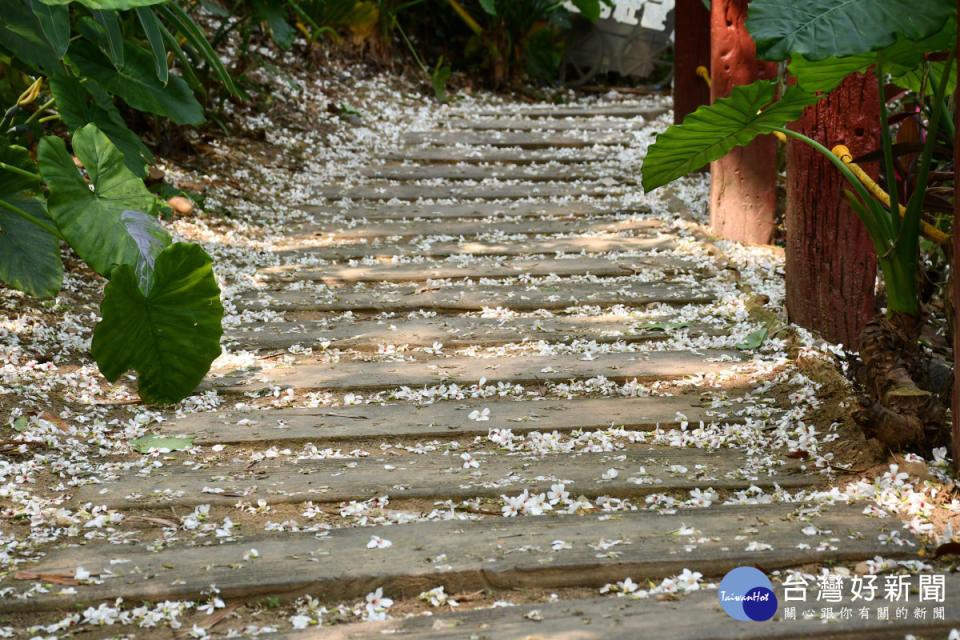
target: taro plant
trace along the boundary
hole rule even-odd
[[[124,155],[95,124],[90,123],[75,132],[72,141],[76,162],[60,137],[46,136],[40,142],[35,163],[26,148],[0,138],[0,280],[33,296],[50,297],[60,291],[63,275],[59,243],[64,240],[94,271],[109,278],[101,308],[102,319],[94,330],[92,353],[106,379],[113,381],[130,368],[139,372],[139,391],[144,402],[165,403],[181,400],[195,388],[220,352],[222,308],[210,258],[199,245],[173,242],[156,217],[158,201],[126,165]]]
[[[918,342],[921,320],[917,283],[921,215],[939,127],[948,114],[942,105],[957,76],[953,66],[956,32],[956,4],[951,0],[930,0],[920,4],[897,0],[812,0],[801,5],[773,0],[751,1],[746,26],[757,43],[757,56],[766,60],[786,61],[797,82],[776,99],[776,84],[765,80],[734,88],[729,96],[701,108],[660,135],[643,162],[642,185],[648,192],[727,154],[733,147],[745,145],[759,135],[778,132],[812,146],[829,158],[850,184],[845,199],[866,227],[876,249],[887,292],[888,312],[871,320],[863,330],[859,346],[869,400],[864,402],[857,417],[866,430],[892,448],[931,443],[942,435],[943,413],[935,397],[918,386],[923,369]],[[786,127],[800,117],[803,109],[818,102],[822,93],[834,89],[849,73],[871,70],[876,75],[881,107],[883,164],[890,196],[888,204],[876,198],[828,147]],[[930,79],[931,90],[917,96],[930,105],[926,138],[917,162],[912,194],[901,213],[884,91],[889,80],[911,89],[922,76]],[[930,56],[948,50],[950,55]]]

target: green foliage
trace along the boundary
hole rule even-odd
[[[808,93],[797,87],[790,87],[780,101],[773,102],[776,86],[776,82],[760,80],[752,84],[734,87],[729,97],[716,100],[712,105],[702,106],[684,119],[682,125],[672,127],[658,136],[656,143],[649,148],[642,167],[642,183],[645,191],[649,191],[698,169],[706,164],[723,156],[736,146],[746,145],[759,135],[769,133],[800,117],[804,108],[817,102],[819,97]]]
[[[108,277],[117,264],[136,264],[142,251],[142,241],[128,232],[128,225],[136,212],[155,215],[156,199],[125,165],[123,155],[95,125],[89,124],[77,131],[73,137],[74,151],[89,175],[92,191],[74,163],[62,139],[50,136],[41,141],[38,153],[43,177],[50,190],[48,205],[50,213],[64,237],[79,255],[98,273]],[[169,237],[153,216],[154,228],[148,233],[165,245],[170,243]]]
[[[898,33],[910,40],[921,40],[939,31],[956,10],[956,3],[942,0],[926,0],[922,3],[911,0],[809,0],[799,3],[776,0],[754,0],[750,3],[746,27],[756,42],[758,58],[769,60],[786,60],[797,53],[810,60],[820,60],[831,57],[843,57],[877,50],[892,45]]]
[[[957,80],[952,67],[956,43],[955,4],[950,0],[933,0],[919,5],[898,0],[814,0],[802,5],[769,0],[755,0],[750,4],[747,26],[757,43],[759,57],[775,60],[791,59],[790,69],[797,77],[798,87],[790,87],[779,101],[769,104],[774,96],[774,84],[765,81],[734,88],[730,97],[701,108],[660,136],[649,150],[643,166],[643,186],[648,191],[722,156],[735,146],[745,145],[762,132],[778,131],[809,144],[825,155],[847,179],[853,191],[846,192],[846,200],[863,222],[875,246],[887,288],[889,309],[915,315],[918,311],[916,270],[918,260],[920,219],[934,147],[948,87]],[[891,202],[889,206],[873,198],[848,167],[820,143],[782,126],[800,116],[804,107],[818,100],[811,91],[827,91],[839,85],[847,74],[873,67],[878,79],[878,91],[882,90],[888,72],[919,89],[919,79],[930,75],[934,88],[923,151],[918,161],[914,190],[900,219],[891,140],[884,99],[881,94],[881,131]],[[944,65],[931,69],[924,60],[928,51],[951,50]]]
[[[129,441],[135,451],[145,454],[149,453],[155,449],[166,452],[179,451],[188,449],[193,446],[194,436],[176,437],[156,435],[151,434]]]
[[[222,307],[210,257],[197,245],[177,243],[164,249],[156,258],[152,286],[142,290],[133,268],[128,264],[117,266],[106,289],[101,308],[103,319],[95,328],[92,345],[92,353],[105,377],[112,381],[131,368],[139,373],[139,393],[146,402],[157,403],[174,402],[189,394],[199,383],[220,351]]]
[[[63,274],[57,236],[42,228],[14,211],[19,210],[48,225],[53,227],[40,192],[40,181],[0,167],[0,280],[13,287],[38,297],[52,297],[61,289]],[[0,163],[35,174],[36,166],[25,148],[11,144],[3,137],[0,141]]]
[[[478,0],[480,15],[473,16],[456,0],[448,0],[448,3],[476,34],[475,39],[469,49],[486,49],[486,64],[492,71],[492,83],[496,86],[509,82],[516,84],[524,73],[531,78],[552,82],[562,61],[564,49],[561,33],[570,27],[570,13],[564,3],[547,0]],[[603,3],[612,6],[612,0],[574,0],[573,4],[583,16],[592,21],[599,18]]]

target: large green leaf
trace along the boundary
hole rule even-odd
[[[286,11],[282,0],[251,0],[254,19],[258,21],[266,21],[270,28],[274,42],[283,49],[289,49],[292,45],[296,35],[296,30],[287,22]]]
[[[50,43],[45,35],[40,21],[34,13],[29,0],[7,0],[3,4],[0,22],[0,44],[16,57],[18,61],[25,64],[33,70],[44,75],[63,72],[63,65],[57,51]]]
[[[922,40],[912,40],[899,36],[891,45],[878,50],[840,58],[832,57],[812,62],[797,52],[792,55],[789,70],[797,79],[797,84],[807,91],[830,91],[840,84],[849,73],[866,71],[869,67],[881,60],[885,71],[891,73],[895,82],[907,88],[919,91],[919,80],[925,56],[929,52],[951,50],[956,39],[956,21],[950,18],[941,30]]]
[[[494,16],[498,16],[496,5],[496,0],[479,0],[479,3],[482,9],[488,14]]]
[[[116,11],[107,11],[95,10],[90,12],[96,21],[102,28],[103,37],[95,41],[100,45],[101,49],[107,56],[117,69],[122,68],[124,63],[124,40],[122,31]]]
[[[754,0],[749,5],[746,26],[756,43],[758,57],[767,60],[787,60],[792,54],[799,53],[809,60],[822,60],[831,56],[844,57],[880,49],[893,43],[898,33],[911,40],[921,40],[939,31],[956,10],[956,3],[951,0],[809,0],[803,2],[789,2],[782,0]]]
[[[140,397],[147,403],[171,403],[186,397],[200,382],[220,352],[221,322],[223,311],[209,256],[196,244],[176,243],[166,248],[156,260],[155,282],[146,296],[138,286],[134,270],[126,264],[115,269],[106,288],[101,308],[102,321],[95,328],[92,344],[92,354],[105,377],[112,381],[131,368],[138,372]]]
[[[58,240],[56,236],[20,215],[17,211],[24,212],[43,223],[55,228],[54,224],[47,213],[40,192],[40,181],[12,171],[0,169],[0,280],[17,289],[37,297],[52,297],[61,289],[63,273]],[[0,162],[23,170],[30,173],[36,173],[37,168],[25,147],[10,144],[8,139],[0,136]]]
[[[735,147],[746,145],[758,135],[767,133],[799,118],[804,108],[816,103],[820,98],[797,87],[789,87],[781,100],[771,105],[775,92],[775,82],[762,80],[750,84],[734,87],[729,97],[717,100],[713,105],[702,106],[685,118],[682,124],[673,126],[659,135],[656,141],[648,150],[642,166],[642,185],[647,192],[698,169],[708,163],[721,157]]]
[[[88,173],[92,186],[92,191],[77,169],[62,139],[50,136],[42,139],[38,151],[41,173],[50,190],[48,208],[62,234],[78,254],[98,273],[108,276],[117,264],[135,265],[142,260],[143,241],[131,236],[125,212],[138,211],[152,215],[156,207],[156,199],[124,164],[124,156],[94,124],[87,124],[73,134],[74,151]],[[154,218],[151,235],[166,246],[170,237]]]
[[[811,92],[829,92],[839,86],[845,77],[851,73],[864,71],[876,61],[876,55],[869,53],[840,58],[832,57],[813,62],[809,61],[800,54],[794,54],[788,67],[790,73],[796,77],[798,85],[805,90]]]
[[[170,0],[75,0],[78,3],[92,10],[125,10],[140,7],[165,4]],[[47,5],[67,5],[74,1],[74,0],[39,0]]]
[[[84,84],[75,78],[61,75],[50,78],[50,87],[63,121],[72,131],[93,122],[123,153],[126,166],[139,178],[147,175],[146,165],[153,163],[152,154],[139,137],[129,129],[109,96],[90,79]]]
[[[0,192],[0,280],[17,289],[36,297],[53,297],[61,290],[63,276],[58,237],[6,208],[11,206],[21,210],[46,223],[54,225],[48,215],[41,197],[20,194],[12,196]]]
[[[592,21],[598,20],[601,14],[601,5],[600,0],[572,0],[574,4],[583,16]]]
[[[166,51],[163,41],[162,27],[156,15],[152,9],[148,8],[137,8],[136,12],[152,50],[154,57],[154,63],[158,78],[165,86],[168,81],[169,72],[166,55]]]
[[[62,6],[52,6],[44,3],[39,0],[30,0],[30,5],[33,12],[40,25],[45,38],[58,56],[63,56],[68,50],[70,34],[70,25],[69,8]]]
[[[176,76],[170,76],[166,85],[159,81],[154,70],[153,54],[125,40],[124,46],[124,66],[116,70],[98,49],[90,41],[82,40],[73,43],[69,55],[70,59],[79,69],[82,74],[91,77],[106,90],[121,97],[133,108],[167,117],[179,124],[201,124],[204,120],[203,109],[184,80]]]

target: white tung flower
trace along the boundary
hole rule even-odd
[[[468,418],[478,422],[485,421],[489,421],[490,409],[488,408],[483,408],[482,411],[476,409],[471,412],[468,416]]]
[[[375,535],[373,535],[370,540],[367,544],[367,548],[388,548],[392,546],[392,542],[388,540]]]

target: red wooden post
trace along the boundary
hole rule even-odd
[[[697,75],[696,70],[699,65],[709,70],[711,57],[710,42],[710,13],[703,4],[702,0],[676,0],[675,9],[675,23],[673,93],[674,123],[680,123],[686,115],[694,111],[701,105],[710,104],[710,88],[706,81]]]
[[[861,329],[875,313],[874,291],[877,268],[877,256],[864,225],[843,201],[843,191],[850,186],[828,159],[804,143],[791,139],[787,145],[786,270],[786,300],[789,319],[800,326],[817,331],[826,339],[855,349]],[[831,148],[839,144],[847,145],[854,157],[878,149],[881,144],[877,82],[873,75],[855,74],[847,77],[841,85],[819,103],[805,110],[803,117],[791,127]],[[878,173],[877,163],[862,166],[875,181]]]
[[[771,136],[761,136],[745,147],[738,147],[719,160],[711,163],[711,225],[716,233],[722,237],[737,241],[759,243],[770,243],[774,236],[776,193],[776,140]],[[711,97],[715,99],[728,96],[734,86],[751,83],[759,78],[772,78],[776,76],[777,64],[757,61],[755,44],[744,26],[746,17],[748,0],[713,0],[711,8]]]

